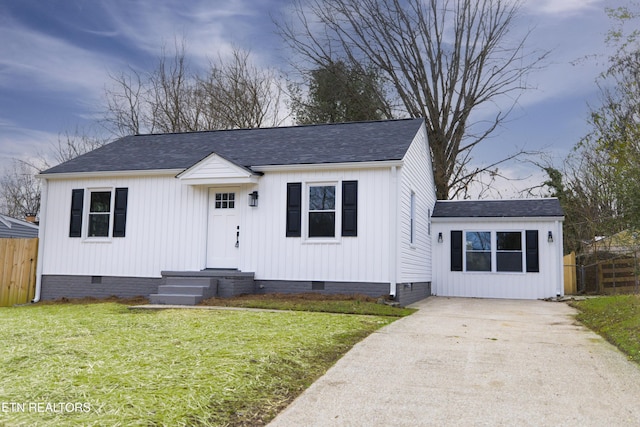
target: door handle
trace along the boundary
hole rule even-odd
[[[236,236],[236,240],[235,247],[238,248],[239,246],[239,233],[240,235],[239,228],[241,227],[237,226]]]

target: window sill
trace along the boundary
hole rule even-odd
[[[337,238],[307,238],[303,239],[302,244],[308,244],[312,245],[319,244],[339,244],[341,243],[341,239]]]
[[[108,237],[88,237],[83,240],[83,243],[110,243],[112,242],[112,238]]]
[[[512,275],[523,275],[528,273],[523,271],[519,272],[515,272],[499,271],[463,271],[460,273],[471,274],[485,274]]]

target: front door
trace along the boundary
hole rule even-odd
[[[238,268],[239,239],[240,227],[239,220],[239,206],[238,202],[239,188],[235,187],[226,187],[224,188],[209,188],[209,197],[208,232],[207,255],[207,268]]]

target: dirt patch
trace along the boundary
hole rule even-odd
[[[77,298],[68,298],[64,297],[54,300],[42,301],[38,303],[42,305],[61,304],[77,304],[81,305],[102,303],[111,302],[126,305],[144,305],[149,303],[148,297],[138,296],[128,298],[124,298],[113,296],[104,298],[89,297]]]
[[[344,301],[377,302],[379,298],[375,298],[361,294],[330,294],[308,293],[285,294],[283,293],[271,293],[267,294],[249,294],[226,298],[221,298],[215,297],[202,301],[197,305],[221,306],[232,305],[237,301],[290,301],[294,302],[299,301]]]

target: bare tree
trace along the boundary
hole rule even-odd
[[[190,74],[186,53],[186,48],[184,42],[180,45],[176,45],[173,57],[168,61],[164,48],[156,69],[150,76],[149,82],[150,86],[148,103],[151,111],[150,119],[152,131],[169,132],[178,132],[199,130],[198,121],[198,114],[193,95],[196,83],[196,78]]]
[[[106,106],[103,121],[115,135],[120,136],[143,133],[166,132],[176,132],[198,130],[198,112],[193,103],[193,98],[195,77],[189,73],[185,42],[176,42],[172,56],[168,54],[163,46],[156,68],[144,73],[129,67],[128,71],[110,76],[113,85],[105,89]]]
[[[132,68],[130,68],[128,73],[122,72],[116,75],[110,75],[112,82],[112,87],[105,89],[105,95],[106,105],[103,122],[115,135],[122,136],[142,133],[140,129],[145,129],[149,125],[146,113],[142,108],[145,90],[143,83],[143,79],[140,73]]]
[[[154,70],[146,74],[130,69],[127,73],[111,76],[113,85],[105,91],[106,101],[105,123],[118,136],[141,133],[198,131],[203,130],[273,126],[279,122],[279,109],[282,91],[274,71],[258,68],[251,63],[249,52],[238,49],[234,50],[230,60],[218,59],[218,63],[212,63],[209,69],[199,74],[191,71],[188,62],[185,43],[176,43],[173,55],[168,55],[164,48]]]
[[[107,144],[107,140],[101,137],[91,134],[85,130],[76,127],[73,132],[68,130],[58,135],[57,141],[50,147],[49,154],[39,154],[37,164],[32,164],[33,167],[39,171],[46,169],[58,164],[65,162]]]
[[[52,143],[48,152],[37,154],[34,158],[27,160],[14,159],[10,168],[8,168],[0,178],[0,211],[12,217],[20,218],[28,213],[38,215],[40,207],[40,181],[34,176],[40,172],[53,166],[71,159],[104,145],[106,140],[91,135],[77,128],[73,132],[67,131],[59,135],[56,142]]]
[[[35,177],[36,172],[30,164],[18,160],[14,160],[11,167],[0,179],[0,210],[9,216],[16,218],[22,218],[28,214],[37,215],[40,209],[40,186],[39,182]]]
[[[520,1],[497,0],[297,0],[294,7],[295,22],[279,22],[278,27],[283,37],[293,49],[311,62],[311,68],[326,65],[336,56],[347,58],[352,64],[367,63],[381,70],[394,89],[406,113],[412,117],[424,117],[434,164],[434,172],[438,198],[449,198],[474,175],[493,168],[468,168],[473,148],[487,137],[504,121],[523,90],[527,88],[526,75],[541,64],[547,53],[529,54],[524,47],[529,33],[514,39],[511,33],[520,7]],[[506,106],[484,119],[474,115],[479,109],[506,101]]]
[[[202,93],[206,102],[210,116],[218,118],[222,123],[221,127],[230,128],[250,128],[268,126],[275,126],[280,122],[279,111],[282,91],[274,71],[261,69],[252,64],[250,60],[250,52],[234,49],[230,62],[219,59],[219,64],[212,64],[207,78],[200,81]]]

